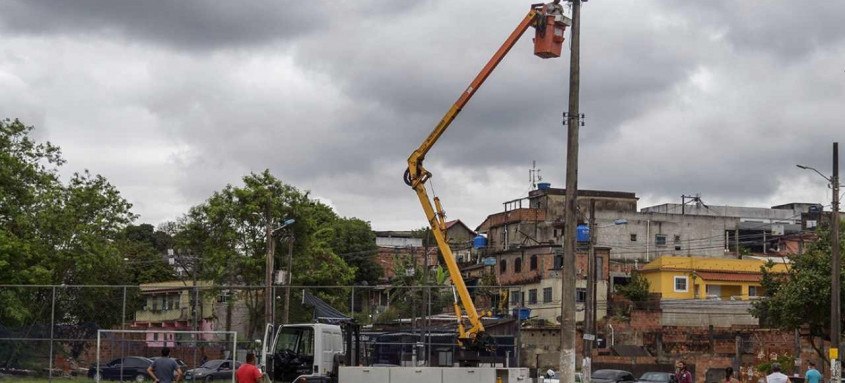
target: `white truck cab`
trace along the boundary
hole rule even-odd
[[[344,353],[344,345],[342,332],[340,326],[331,324],[314,323],[310,324],[296,324],[279,326],[273,335],[273,326],[267,326],[261,359],[261,367],[273,383],[288,383],[302,380],[310,382],[330,381],[335,370],[335,363]]]

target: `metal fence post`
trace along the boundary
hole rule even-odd
[[[126,285],[123,288],[122,312],[121,323],[121,330],[125,330],[126,308],[126,300],[127,296],[126,289]],[[121,333],[121,358],[124,358],[126,353],[126,344],[125,333]],[[124,366],[122,362],[121,367],[121,378],[124,372],[123,368]]]
[[[53,346],[55,323],[55,311],[56,293],[56,289],[54,285],[52,288],[51,321],[50,336],[49,358],[49,362],[48,379],[52,383],[53,361]]]

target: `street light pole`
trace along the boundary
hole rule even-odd
[[[829,182],[832,190],[831,239],[831,279],[830,344],[829,353],[831,373],[831,382],[836,383],[841,383],[841,357],[839,350],[841,335],[841,316],[840,299],[841,289],[840,285],[841,261],[839,234],[840,229],[839,206],[839,169],[838,142],[833,142],[832,169],[833,175],[829,178],[815,168],[801,165],[795,165],[804,170],[812,170]]]
[[[831,178],[832,194],[832,216],[831,235],[832,257],[831,266],[832,270],[831,313],[831,358],[832,376],[835,383],[840,383],[841,377],[841,356],[838,352],[840,343],[841,333],[840,325],[841,321],[840,296],[841,295],[840,282],[841,267],[840,262],[840,254],[839,231],[840,222],[839,215],[839,189],[838,142],[833,142],[833,162],[832,166],[833,174]]]
[[[275,245],[274,234],[280,230],[294,223],[295,219],[288,219],[283,222],[282,225],[274,229],[272,227],[272,222],[268,213],[265,224],[266,248],[266,263],[265,286],[265,323],[270,324],[274,323],[273,307],[274,297],[272,284],[273,282],[274,263]]]
[[[265,296],[265,324],[271,324],[275,322],[272,314],[272,305],[273,301],[272,290],[274,262],[274,242],[272,232],[273,232],[269,215],[269,213],[265,218],[265,229],[266,251]]]

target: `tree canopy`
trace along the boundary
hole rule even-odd
[[[830,232],[826,227],[817,230],[818,240],[809,244],[803,254],[790,257],[791,264],[787,275],[772,273],[772,263],[762,268],[763,275],[761,283],[766,299],[754,302],[752,313],[761,320],[761,324],[766,326],[791,330],[803,328],[809,329],[809,338],[821,337],[829,339],[831,292],[831,249]],[[820,357],[826,358],[825,353],[813,343]],[[845,236],[841,236],[840,243],[845,242]],[[842,297],[845,288],[839,293]]]

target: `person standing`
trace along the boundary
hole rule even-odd
[[[781,367],[778,362],[774,362],[771,366],[772,373],[766,376],[766,383],[789,383],[789,378],[785,374],[781,373]]]
[[[239,367],[236,372],[236,381],[239,383],[259,383],[260,379],[262,378],[263,374],[255,365],[256,361],[255,353],[248,353],[246,356],[246,362]]]
[[[148,374],[152,377],[155,383],[172,383],[175,381],[180,381],[182,374],[181,370],[176,361],[169,357],[170,352],[169,348],[165,347],[161,349],[161,358],[156,359],[147,369]]]
[[[675,379],[676,383],[693,383],[691,374],[686,367],[686,363],[682,360],[676,361],[676,366]]]
[[[805,383],[821,383],[821,376],[820,372],[816,368],[814,362],[810,361],[807,363],[809,364],[808,369],[805,374]]]
[[[738,379],[734,377],[733,372],[734,374],[732,367],[728,367],[726,368],[725,369],[725,378],[724,382],[727,383],[739,383]]]

